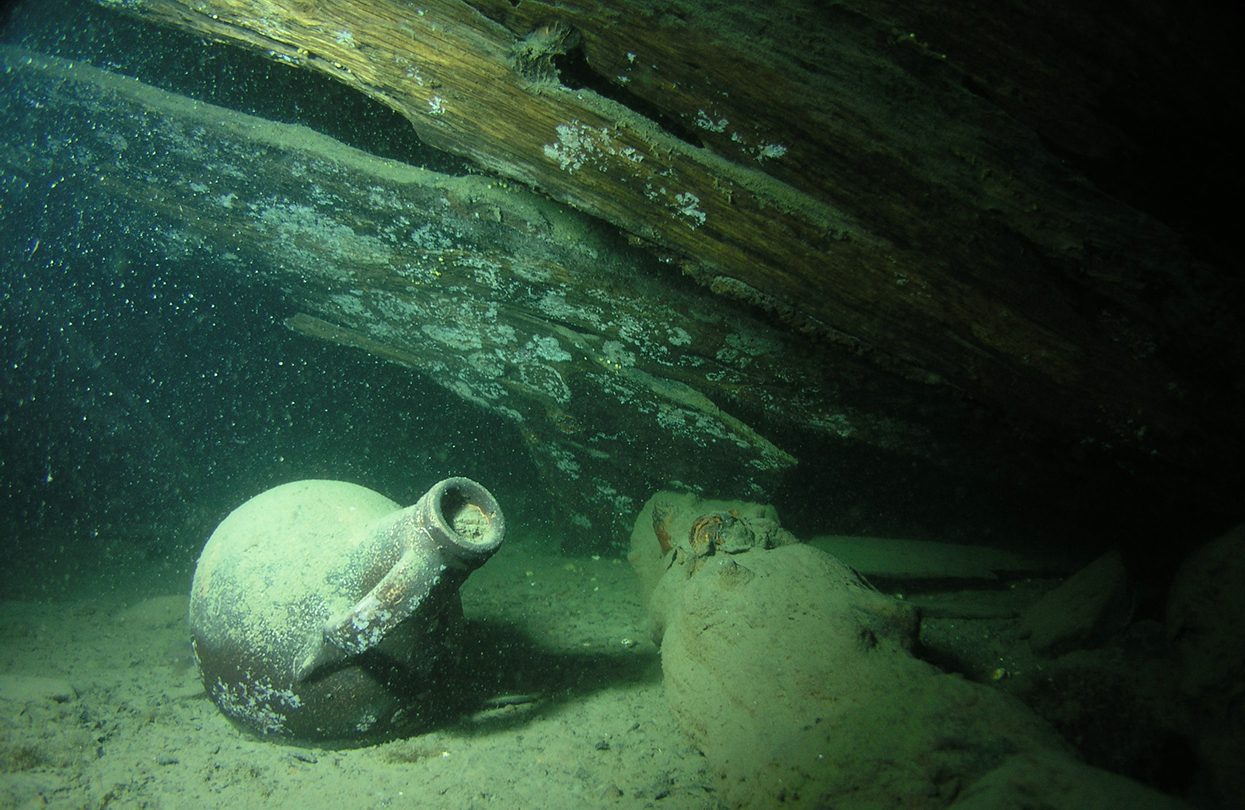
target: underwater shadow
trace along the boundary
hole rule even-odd
[[[450,728],[469,735],[493,733],[518,728],[567,704],[608,688],[661,681],[660,656],[655,652],[638,653],[625,649],[614,652],[578,652],[549,648],[532,639],[518,625],[498,620],[466,620],[454,662],[436,681],[444,699],[438,702],[435,713],[424,713],[419,722],[404,728],[392,738],[406,738]]]

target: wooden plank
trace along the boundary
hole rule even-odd
[[[776,425],[787,425],[879,448],[917,447],[935,457],[939,446],[927,440],[928,412],[921,424],[902,416],[914,391],[870,392],[866,401],[841,385],[866,373],[864,366],[800,353],[796,340],[739,303],[709,297],[642,251],[620,243],[608,228],[522,188],[480,176],[453,177],[374,157],[300,127],[278,124],[186,99],[83,65],[0,46],[0,167],[13,179],[10,209],[39,211],[21,222],[69,221],[138,262],[214,270],[203,295],[246,294],[259,288],[280,290],[283,309],[272,314],[303,335],[347,345],[411,368],[475,406],[492,410],[515,423],[543,477],[550,505],[569,539],[588,537],[596,550],[626,534],[643,495],[667,485],[763,499],[798,459],[768,434]],[[27,238],[52,244],[62,236],[35,231]]]
[[[719,294],[763,308],[822,344],[823,356],[854,354],[891,373],[966,397],[1068,443],[1098,446],[1148,464],[1153,458],[1197,471],[1218,443],[1213,434],[1235,418],[1216,390],[1196,417],[1187,409],[1188,394],[1214,383],[1191,378],[1171,362],[1190,348],[1168,336],[1170,312],[1193,307],[1185,271],[1203,274],[1166,228],[1100,194],[1044,151],[1031,132],[964,87],[963,76],[945,56],[864,2],[836,4],[816,18],[820,31],[785,21],[794,43],[761,50],[745,36],[635,4],[460,2],[241,0],[145,0],[140,5],[100,0],[148,19],[254,48],[282,62],[324,72],[400,111],[426,141],[549,194],[676,256],[682,269]],[[559,81],[558,52],[578,49],[599,77],[622,76],[631,106]],[[690,130],[704,146],[679,138]]]

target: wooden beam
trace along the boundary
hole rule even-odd
[[[144,0],[140,3],[98,0],[152,21],[253,48],[281,62],[326,73],[401,112],[427,142],[543,191],[677,257],[681,268],[716,293],[763,308],[834,353],[863,357],[883,371],[951,391],[1053,435],[1146,460],[1198,469],[1233,414],[1217,393],[1179,367],[1183,341],[1169,338],[1168,310],[1190,306],[1189,273],[1205,275],[1164,227],[1100,194],[1044,150],[1031,131],[970,90],[955,62],[868,2],[839,3],[815,13],[816,27],[762,13],[727,26],[707,12],[676,16],[635,3],[619,4],[430,0],[416,4],[392,0]],[[568,58],[583,58],[609,96],[563,82],[559,70]],[[748,36],[749,22],[774,22],[788,37]],[[1194,417],[1186,406],[1191,394],[1206,406]]]
[[[600,224],[520,187],[477,175],[454,177],[367,155],[304,128],[279,124],[189,100],[104,71],[0,46],[0,167],[14,180],[4,204],[30,232],[12,237],[23,244],[60,244],[66,235],[41,231],[42,223],[69,222],[135,262],[213,268],[203,296],[278,290],[282,308],[272,314],[302,335],[354,347],[412,369],[469,403],[508,418],[527,442],[565,536],[599,550],[626,534],[644,496],[665,485],[763,499],[797,462],[796,447],[782,448],[771,431],[801,430],[875,448],[920,452],[945,465],[928,427],[955,414],[910,411],[916,385],[864,392],[865,365],[801,353],[798,340],[739,303],[709,296]],[[128,261],[114,261],[121,283]]]

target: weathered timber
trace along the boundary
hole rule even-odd
[[[679,257],[682,268],[717,293],[766,308],[800,331],[826,340],[825,355],[859,354],[883,370],[953,391],[1071,445],[1107,447],[1125,463],[1203,469],[1208,453],[1241,440],[1228,384],[1197,377],[1181,362],[1224,349],[1223,323],[1240,317],[1203,296],[1208,288],[1240,292],[1192,261],[1171,231],[1101,193],[1044,149],[1033,131],[972,89],[968,70],[903,25],[903,5],[870,2],[743,4],[716,14],[688,3],[675,10],[635,2],[614,4],[431,0],[414,5],[396,0],[301,2],[293,0],[99,0],[147,19],[258,49],[276,60],[325,72],[401,112],[427,142],[542,190]],[[583,59],[594,83],[618,100],[561,81],[562,57]]]
[[[273,313],[301,334],[349,345],[416,370],[464,399],[511,419],[526,441],[566,533],[592,536],[595,549],[624,536],[644,494],[666,485],[763,499],[797,459],[752,425],[786,426],[949,464],[950,450],[928,434],[932,423],[950,434],[956,413],[912,406],[921,387],[904,382],[887,391],[868,390],[868,366],[849,358],[834,363],[800,350],[797,339],[738,302],[709,296],[600,224],[519,187],[479,176],[452,177],[367,155],[299,126],[278,124],[189,100],[95,68],[0,46],[0,167],[9,179],[1,198],[21,223],[71,222],[126,255],[188,268],[212,267],[204,296],[235,289],[279,289],[287,310]],[[66,237],[51,231],[25,234],[23,244],[55,244]]]

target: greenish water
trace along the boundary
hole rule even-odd
[[[648,588],[672,565],[660,520],[639,510],[653,491],[607,491],[630,511],[608,530],[562,520],[556,501],[566,494],[532,461],[542,439],[439,379],[368,353],[291,331],[289,289],[239,282],[233,257],[169,251],[178,229],[129,210],[119,190],[105,213],[56,195],[92,170],[75,153],[73,129],[92,122],[67,120],[56,144],[14,141],[0,179],[0,642],[11,656],[0,670],[0,698],[17,706],[0,739],[0,797],[51,798],[69,803],[177,805],[314,802],[317,796],[371,807],[398,804],[414,795],[450,806],[733,806],[720,761],[669,695],[700,682],[685,676],[671,686],[655,628],[702,614],[650,607],[627,558],[636,514]],[[1112,593],[1110,662],[1062,662],[1057,672],[1032,649],[1021,617],[1098,549],[1072,542],[1093,532],[1055,521],[1060,548],[1025,547],[1045,493],[1025,505],[974,487],[992,479],[1006,493],[1008,471],[980,470],[973,481],[944,479],[900,452],[891,457],[776,430],[768,439],[800,453],[803,463],[771,492],[783,525],[809,544],[866,575],[833,567],[836,583],[881,605],[866,623],[832,639],[858,658],[879,718],[922,717],[919,738],[951,763],[914,806],[949,806],[974,768],[1010,754],[1011,740],[1058,739],[1012,697],[1029,702],[1094,764],[1178,793],[1189,788],[1194,768],[1188,717],[1164,726],[1172,692],[1160,596],[1146,591]],[[511,534],[504,549],[464,587],[467,703],[435,732],[356,751],[288,750],[237,734],[206,702],[186,645],[185,599],[196,558],[215,526],[240,503],[272,486],[303,479],[349,480],[409,505],[436,481],[458,474],[484,483],[502,505]],[[78,0],[22,4],[0,21],[2,43],[92,64],[198,100],[315,130],[373,155],[459,177],[479,170],[422,144],[401,117],[321,77],[170,31],[161,33]],[[735,549],[691,571],[713,570],[726,585],[696,608],[740,634],[737,657],[727,652],[705,669],[701,703],[727,692],[761,728],[775,705],[805,734],[840,697],[797,677],[816,652],[781,627],[801,617],[813,638],[823,627],[804,610],[833,590],[816,580],[795,596],[781,586],[811,569],[802,563],[773,576],[765,599],[713,614],[765,571],[746,562],[770,551]],[[860,761],[862,784],[883,785],[929,753],[923,749]],[[1017,713],[1015,738],[970,711],[978,699]],[[30,180],[20,158],[51,153],[65,176]],[[673,400],[696,400],[689,385],[631,374]],[[606,342],[599,361],[617,371],[634,359],[622,342]],[[421,332],[438,343],[471,342],[472,330],[430,326]],[[708,527],[689,506],[673,545]],[[532,351],[557,361],[565,353],[558,340],[532,339]],[[718,504],[715,525],[733,525],[743,504]],[[873,716],[854,715],[844,722],[865,743]],[[296,233],[265,258],[278,265],[296,251]],[[801,744],[791,760],[822,768],[821,754]],[[583,428],[570,413],[548,419],[570,437]],[[914,686],[921,679],[957,690],[953,698]],[[312,210],[295,200],[272,217]],[[790,596],[789,615],[766,613]],[[441,271],[423,268],[420,283],[435,281]],[[675,347],[691,339],[675,325]],[[856,616],[852,603],[829,616]],[[896,688],[873,688],[888,673]]]

